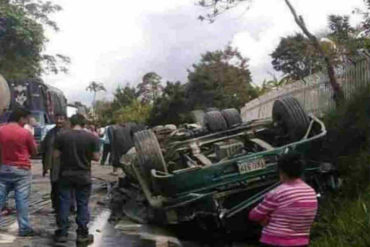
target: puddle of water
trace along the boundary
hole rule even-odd
[[[0,234],[0,244],[6,244],[13,243],[15,241],[16,237],[11,235],[5,234]]]
[[[121,221],[115,226],[115,230],[120,232],[122,234],[128,236],[134,236],[141,240],[146,241],[152,242],[156,246],[168,246],[165,244],[171,243],[176,246],[182,246],[178,238],[172,233],[166,229],[157,226],[149,225],[143,225],[137,224],[127,219]]]
[[[128,244],[131,246],[168,246],[169,243],[171,243],[175,246],[182,246],[179,240],[172,234],[168,231],[166,229],[154,226],[138,224],[127,219],[120,221],[116,226],[109,225],[108,220],[110,216],[111,212],[108,210],[104,210],[94,220],[89,228],[90,233],[94,234],[94,243],[90,246],[94,247],[111,246],[115,246],[124,244],[124,246]]]
[[[18,224],[16,220],[12,225],[9,226],[8,231],[13,233],[17,231],[18,231]]]
[[[102,244],[104,229],[106,225],[111,214],[110,210],[105,210],[99,214],[92,223],[90,227],[89,228],[90,233],[94,235],[94,243],[91,245],[89,246],[96,247],[103,246]]]
[[[124,224],[120,223],[122,224],[117,224],[114,228],[117,230],[128,232],[127,231],[133,232],[131,231],[137,231],[143,226],[139,224]]]

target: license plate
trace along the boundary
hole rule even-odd
[[[238,165],[239,173],[242,174],[243,174],[254,171],[264,169],[266,168],[266,163],[264,159],[260,159],[252,161],[251,161],[239,163]]]

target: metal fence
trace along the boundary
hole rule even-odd
[[[301,104],[308,113],[312,113],[318,116],[321,116],[335,107],[335,103],[333,99],[333,92],[326,73],[318,73],[309,76],[301,80],[277,89],[275,89],[247,103],[241,110],[241,114],[244,121],[271,117],[273,104],[276,99],[289,95],[295,97]],[[370,58],[367,54],[363,54],[361,58],[357,59],[337,70],[337,76],[338,82],[341,86],[346,98],[350,98],[353,94],[361,88],[370,84]]]

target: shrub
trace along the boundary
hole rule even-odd
[[[367,187],[370,180],[370,104],[370,87],[365,90],[361,90],[356,94],[345,104],[339,109],[328,114],[325,119],[326,126],[328,130],[328,134],[323,143],[321,151],[321,158],[330,161],[337,166],[340,176],[344,182],[342,192],[346,192],[344,196],[357,196]]]
[[[370,88],[366,88],[357,93],[340,108],[328,114],[325,119],[326,126],[328,130],[328,134],[322,145],[322,158],[330,161],[336,165],[340,176],[343,182],[340,191],[330,197],[321,205],[319,219],[313,226],[311,238],[312,242],[311,246],[318,247],[329,247],[333,246],[342,247],[352,246],[361,247],[370,246],[370,217],[369,213],[370,205],[370,197],[369,199],[370,188],[369,184],[370,178],[370,94]]]

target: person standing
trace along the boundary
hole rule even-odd
[[[96,126],[93,124],[92,123],[89,127],[90,132],[94,135],[94,136],[99,137],[99,134],[98,134]]]
[[[77,213],[76,222],[78,226],[77,233],[77,244],[89,244],[93,242],[93,235],[89,235],[88,229],[89,217],[89,210],[88,205],[91,192],[91,160],[99,161],[99,139],[90,133],[84,130],[86,119],[80,114],[75,114],[70,119],[72,130],[67,130],[56,137],[54,148],[54,158],[60,158],[60,178],[58,183],[59,203],[59,210],[57,216],[57,222],[58,228],[55,232],[54,240],[57,242],[67,242],[69,223],[69,213],[71,197],[71,191],[75,190],[75,198],[77,206]]]
[[[112,141],[112,127],[113,126],[109,125],[104,128],[103,143],[103,153],[102,158],[100,163],[102,166],[106,164],[105,163],[109,154],[109,158],[108,163],[111,164],[112,164],[112,151],[111,147]]]
[[[311,227],[316,215],[318,203],[315,191],[301,179],[304,169],[304,163],[299,153],[292,153],[283,155],[278,161],[278,167],[280,178],[282,184],[267,194],[262,202],[249,212],[249,220],[258,222],[264,226],[260,242],[266,246],[299,246],[301,247],[308,246]]]
[[[14,190],[19,231],[19,236],[33,236],[34,232],[29,221],[29,199],[31,188],[31,182],[32,178],[30,157],[37,154],[37,147],[34,138],[28,130],[24,129],[24,125],[29,122],[29,117],[31,116],[31,112],[22,108],[14,110],[11,114],[9,119],[9,123],[0,127],[0,146],[1,150],[0,183],[0,210],[4,207],[8,194],[12,190]]]
[[[66,129],[67,125],[67,120],[66,115],[62,113],[57,113],[55,116],[55,127],[48,132],[41,144],[42,159],[43,169],[43,177],[50,171],[50,175],[51,191],[50,196],[52,204],[52,208],[54,209],[54,212],[57,212],[59,204],[58,201],[58,190],[59,168],[59,162],[55,162],[53,158],[54,144],[56,137],[60,132],[61,130]]]
[[[32,135],[33,136],[34,136],[35,130],[35,126],[36,128],[38,124],[35,118],[36,117],[31,116],[29,119],[29,122],[24,125],[24,128],[28,130]]]
[[[145,129],[145,125],[139,124],[132,122],[127,122],[129,123],[124,123],[117,125],[115,125],[113,129],[111,145],[112,149],[111,148],[112,160],[113,170],[112,175],[118,175],[117,169],[121,167],[121,162],[120,162],[122,155],[126,154],[134,145],[133,136],[135,132]]]

